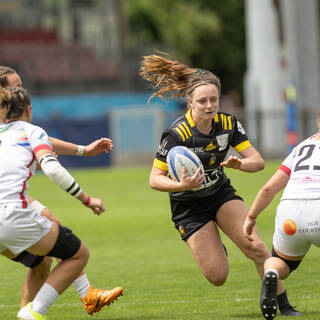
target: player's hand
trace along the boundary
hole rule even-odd
[[[104,206],[101,199],[97,198],[91,198],[90,196],[90,200],[88,204],[86,204],[86,206],[92,209],[94,213],[98,215],[102,214],[105,210]]]
[[[204,172],[201,173],[201,168],[199,167],[195,173],[191,176],[189,176],[187,175],[185,167],[183,167],[182,170],[182,175],[181,179],[180,184],[184,191],[189,190],[200,187],[203,181],[204,177]]]
[[[84,147],[84,156],[89,156],[89,157],[98,155],[102,153],[108,154],[113,148],[112,140],[108,138],[102,138],[100,139],[95,141],[88,145]]]
[[[247,216],[244,222],[243,227],[243,233],[246,238],[250,241],[254,241],[253,237],[252,236],[253,229],[256,223],[256,219],[251,218],[248,216]]]
[[[41,213],[41,215],[46,217],[53,222],[58,223],[56,224],[61,225],[61,223],[52,213],[48,208],[44,208]]]
[[[227,160],[221,163],[220,166],[226,167],[228,168],[239,169],[241,165],[241,159],[237,158],[239,157],[233,156],[229,156]]]

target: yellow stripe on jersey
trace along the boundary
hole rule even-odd
[[[182,138],[183,141],[185,141],[185,137],[183,133],[182,133],[178,127],[175,128],[175,129],[179,134]]]
[[[216,114],[214,120],[215,122],[219,122],[218,114]]]
[[[168,171],[167,163],[159,160],[156,158],[155,158],[153,163],[153,167],[155,167],[162,170]]]
[[[179,127],[185,135],[188,140],[189,136],[187,132],[182,124],[180,124]]]
[[[185,122],[182,123],[185,128],[187,131],[190,137],[192,136],[192,134],[189,128]]]
[[[243,151],[252,146],[249,140],[247,140],[243,142],[234,147],[235,150],[239,153]]]
[[[222,128],[226,130],[227,129],[226,124],[226,116],[224,114],[220,114],[221,122],[222,124]]]
[[[227,117],[228,121],[229,130],[232,130],[232,127],[231,116],[229,116]]]
[[[189,108],[188,112],[187,110],[186,116],[185,114],[187,120],[192,128],[193,126],[194,128],[195,124],[192,118],[191,113],[191,108]]]

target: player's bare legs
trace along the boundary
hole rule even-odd
[[[28,303],[33,300],[39,290],[45,282],[49,275],[51,266],[52,258],[50,257],[45,257],[43,261],[37,266],[28,270],[22,289],[21,306],[22,307],[24,307]]]
[[[264,272],[264,263],[267,258],[271,257],[271,254],[264,242],[261,239],[258,233],[257,228],[254,229],[253,234],[254,241],[249,241],[243,236],[242,227],[243,224],[248,212],[248,210],[244,202],[239,200],[233,200],[229,201],[222,205],[217,214],[217,222],[222,231],[235,243],[248,258],[254,261],[257,270],[261,279],[263,278]],[[279,281],[278,286],[278,294],[279,294],[285,291],[282,281]]]
[[[57,264],[48,277],[46,282],[54,288],[60,294],[76,279],[84,268],[88,260],[89,256],[88,248],[82,243],[77,253],[72,257],[68,259],[64,260]],[[57,239],[59,230],[57,224],[53,224],[52,228],[47,235],[43,237],[40,241],[28,249],[27,251],[37,255],[44,255],[51,251]]]
[[[192,252],[194,257],[202,272],[209,282],[217,286],[221,285],[226,281],[229,270],[228,262],[226,254],[222,244],[220,236],[217,227],[213,221],[210,221],[200,229],[191,236],[187,241],[188,246]]]

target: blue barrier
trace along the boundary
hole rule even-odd
[[[115,93],[113,94],[82,94],[82,95],[42,97],[32,96],[33,118],[33,123],[40,126],[45,129],[50,136],[73,143],[86,145],[101,137],[110,137],[114,139],[112,136],[108,114],[112,111],[121,109],[126,110],[135,110],[134,108],[159,108],[165,111],[164,127],[169,125],[176,116],[176,111],[179,107],[179,102],[174,100],[170,100],[166,102],[158,98],[153,98],[148,106],[149,93]],[[114,141],[118,151],[133,152],[155,152],[153,129],[154,124],[149,116],[145,115],[135,119],[123,119],[118,123],[119,129],[124,133],[118,141]],[[102,155],[91,157],[59,156],[59,159],[64,166],[69,167],[84,167],[107,166],[111,164],[112,151],[110,155]],[[125,139],[128,135],[130,139]]]
[[[150,107],[157,106],[169,112],[176,110],[179,106],[178,100],[170,100],[166,102],[158,98],[153,98],[148,106],[149,93],[114,93],[112,94],[87,94],[64,96],[47,96],[43,97],[37,96],[32,96],[33,118],[36,119],[46,119],[54,117],[62,117],[71,119],[76,118],[96,118],[107,114],[110,110],[115,109],[141,106]]]
[[[49,136],[78,144],[86,145],[99,138],[109,136],[109,125],[107,116],[106,116],[94,119],[64,119],[34,120],[33,123],[40,126],[47,132]],[[97,156],[91,157],[65,156],[59,156],[59,161],[66,167],[87,167],[108,166],[111,162],[110,155],[101,154]]]

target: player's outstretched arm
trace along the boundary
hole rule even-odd
[[[254,240],[252,236],[253,229],[256,223],[256,219],[261,212],[268,206],[273,199],[275,195],[283,189],[287,184],[289,180],[289,176],[281,170],[278,169],[272,177],[268,181],[258,192],[250,209],[245,221],[243,225],[243,233],[246,238],[251,241]]]
[[[98,155],[102,153],[108,154],[113,148],[112,140],[107,138],[102,138],[94,141],[86,146],[80,145],[75,144],[58,139],[49,136],[49,138],[52,144],[53,151],[60,155],[68,155],[89,156],[93,156]]]
[[[46,149],[41,149],[35,153],[35,158],[39,161],[41,168],[46,175],[57,185],[63,189],[82,202],[86,206],[92,209],[94,213],[99,215],[105,211],[105,209],[101,200],[97,198],[92,198],[83,191],[79,185],[74,179],[70,173],[61,165],[57,158],[53,155],[51,151]]]

